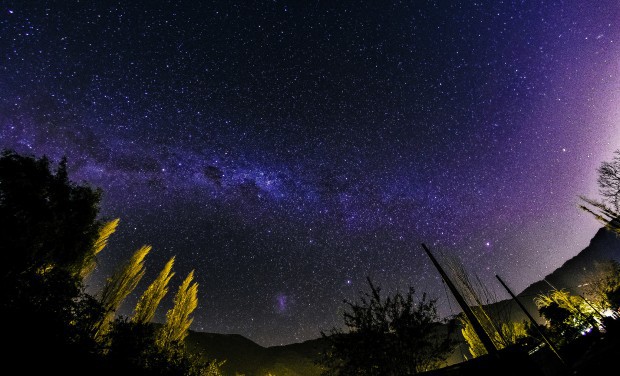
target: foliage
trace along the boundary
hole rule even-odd
[[[0,243],[2,247],[0,254],[0,307],[6,324],[2,334],[6,344],[4,354],[7,366],[11,366],[28,352],[37,354],[36,362],[19,363],[22,374],[34,373],[40,364],[45,364],[48,371],[62,369],[67,373],[80,367],[78,359],[85,361],[95,357],[98,349],[92,338],[91,325],[99,320],[103,312],[98,302],[84,293],[79,273],[90,253],[100,225],[96,219],[100,196],[100,192],[86,185],[78,185],[68,180],[66,161],[64,159],[53,172],[48,159],[19,155],[11,151],[4,151],[0,157]]]
[[[614,260],[609,260],[609,261],[597,264],[595,273],[590,277],[589,282],[586,287],[587,292],[596,305],[600,306],[603,309],[610,309],[615,311],[620,308],[620,263]]]
[[[501,349],[519,342],[527,336],[523,323],[512,321],[509,313],[498,311],[489,312],[489,308],[484,305],[498,301],[496,296],[479,278],[476,274],[468,273],[462,263],[456,257],[447,257],[445,261],[446,268],[450,273],[452,282],[456,285],[462,296],[497,349]],[[468,345],[471,356],[476,357],[486,354],[487,352],[466,315],[462,314],[456,318],[461,327],[461,333]]]
[[[596,201],[580,195],[580,198],[585,204],[578,205],[580,208],[594,216],[598,221],[604,224],[606,228],[620,236],[620,149],[614,152],[614,156],[610,162],[604,161],[597,170],[598,176],[599,193],[603,198],[603,202]]]
[[[445,359],[453,347],[448,332],[442,333],[434,300],[428,300],[425,293],[418,302],[414,297],[414,291],[411,287],[406,295],[399,293],[383,299],[380,294],[380,288],[375,286],[368,280],[370,291],[362,294],[359,302],[344,301],[348,308],[343,315],[348,332],[333,328],[328,335],[321,333],[330,343],[330,347],[324,355],[322,363],[325,368],[324,375],[399,375],[412,374],[435,368]]]
[[[581,297],[571,294],[565,290],[554,290],[546,294],[539,294],[534,300],[539,310],[548,307],[552,305],[556,305],[566,311],[568,311],[566,315],[562,314],[559,316],[548,318],[551,319],[556,319],[563,318],[566,320],[570,320],[577,325],[587,322],[585,314],[588,313],[592,313],[592,308],[587,306]]]
[[[148,287],[140,298],[135,308],[134,314],[131,321],[138,323],[147,323],[151,321],[159,304],[168,291],[168,283],[173,276],[172,267],[174,263],[174,257],[172,257],[166,264],[155,280]]]
[[[502,323],[501,328],[503,337],[506,342],[506,346],[519,343],[523,339],[529,337],[527,330],[528,325],[524,322],[517,322],[514,321],[506,323],[506,322]]]
[[[487,352],[484,346],[475,331],[469,320],[463,315],[458,315],[457,319],[461,327],[461,332],[463,337],[468,345],[468,348],[471,355],[474,358],[487,354]]]
[[[510,321],[500,322],[501,333],[488,325],[485,320],[479,320],[488,334],[497,349],[502,349],[508,346],[519,343],[523,339],[529,336],[526,330],[526,326],[524,322],[518,322]],[[474,358],[487,354],[486,350],[476,333],[469,320],[462,314],[456,317],[460,325],[462,335],[468,345],[470,354]],[[475,314],[479,317],[479,312],[474,308],[482,308],[480,307],[472,307]]]
[[[608,204],[613,207],[615,212],[620,212],[620,150],[616,150],[611,161],[604,161],[598,169],[598,178],[599,192],[605,199]]]
[[[145,273],[144,260],[147,255],[151,250],[151,246],[145,246],[138,249],[128,261],[123,265],[107,280],[102,292],[100,301],[107,313],[104,319],[100,324],[97,330],[97,336],[101,336],[107,330],[109,322],[113,319],[114,315],[124,300],[135,288]]]
[[[198,305],[197,294],[198,283],[192,283],[194,274],[193,269],[181,284],[174,299],[174,306],[166,313],[166,320],[158,335],[158,342],[161,347],[164,347],[175,342],[182,342],[187,335],[190,326],[193,320],[190,316]]]
[[[597,327],[597,323],[593,318],[596,314],[596,310],[580,296],[573,295],[565,290],[554,290],[546,294],[541,294],[536,297],[534,301],[538,308],[540,314],[547,320],[548,331],[554,341],[561,344],[565,343],[582,331],[590,327]]]
[[[0,262],[1,293],[0,308],[6,323],[3,338],[7,345],[4,353],[8,370],[17,367],[24,374],[48,373],[70,375],[108,375],[112,373],[126,374],[130,369],[141,375],[198,375],[219,376],[222,362],[210,361],[205,362],[186,352],[182,339],[186,331],[176,335],[179,340],[169,341],[164,347],[157,344],[157,332],[151,324],[128,322],[119,319],[109,330],[102,331],[102,324],[107,324],[123,300],[134,288],[144,273],[143,260],[151,248],[146,246],[139,249],[127,264],[109,279],[99,300],[84,292],[83,279],[95,266],[96,256],[104,247],[117,225],[118,219],[103,225],[96,219],[100,193],[85,185],[78,185],[68,180],[66,162],[62,161],[55,172],[51,172],[49,161],[45,158],[23,157],[7,150],[0,158],[0,241],[3,247]],[[165,293],[167,283],[171,276],[172,259],[157,278],[163,280],[152,288],[139,309],[142,322],[150,316]],[[189,326],[188,316],[197,305],[195,284],[186,291],[191,308],[182,322]],[[35,354],[35,359],[24,362],[24,358]]]
[[[96,257],[107,245],[110,236],[115,232],[119,222],[118,218],[105,223],[99,230],[98,237],[92,246],[92,250],[87,256],[80,272],[81,279],[84,279],[90,275],[94,269],[96,265]]]
[[[32,157],[19,155],[11,151],[4,151],[0,159],[0,242],[4,248],[0,255],[0,275],[4,285],[21,273],[47,267],[51,265],[68,270],[73,273],[79,273],[92,251],[92,245],[97,236],[100,225],[96,219],[100,197],[100,192],[85,185],[76,185],[68,180],[66,160],[61,161],[54,173],[50,169],[50,161],[45,157],[38,159]]]
[[[178,341],[170,343],[163,347],[157,343],[157,329],[153,324],[145,323],[139,323],[123,319],[118,319],[113,323],[112,330],[108,333],[109,338],[107,342],[111,344],[107,356],[112,368],[122,370],[126,373],[141,373],[163,375],[212,376],[221,376],[220,366],[224,363],[213,360],[207,361],[201,360],[199,356],[187,352],[183,343]]]
[[[103,315],[103,309],[96,300],[84,293],[81,283],[74,275],[61,268],[51,268],[43,272],[22,273],[3,297],[0,307],[6,324],[3,333],[3,340],[9,345],[5,347],[4,355],[8,366],[13,361],[23,358],[26,351],[37,355],[36,363],[20,362],[20,368],[24,374],[34,373],[41,364],[46,364],[46,370],[62,370],[67,374],[71,374],[70,367],[81,368],[83,362],[97,358],[99,347],[93,339],[92,327]]]

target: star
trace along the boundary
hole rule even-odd
[[[342,323],[342,303],[367,276],[377,280],[386,294],[412,286],[435,297],[446,294],[429,262],[419,243],[431,244],[433,251],[456,257],[490,286],[496,283],[492,269],[519,291],[583,249],[599,226],[574,206],[575,197],[596,190],[595,167],[618,147],[615,89],[620,83],[615,63],[620,58],[611,43],[620,39],[617,0],[601,0],[588,7],[556,1],[529,4],[456,2],[438,7],[426,2],[365,2],[351,9],[337,2],[255,2],[239,8],[226,0],[174,6],[152,2],[140,8],[121,1],[107,7],[84,7],[68,1],[45,7],[37,2],[20,2],[5,10],[0,41],[3,57],[0,99],[0,147],[57,161],[67,155],[70,178],[102,189],[101,219],[122,219],[92,278],[92,292],[141,244],[152,244],[145,280],[153,279],[164,262],[176,255],[176,277],[194,270],[202,293],[194,327],[214,332],[239,333],[265,346],[319,337],[326,323]],[[440,315],[450,315],[450,307],[441,302]],[[559,158],[557,152],[572,156],[569,162]],[[132,314],[130,303],[122,314]],[[165,312],[154,318],[162,323]]]

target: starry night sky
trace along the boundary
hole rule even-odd
[[[263,345],[285,344],[318,337],[321,331],[342,324],[343,298],[355,299],[367,276],[390,292],[412,286],[437,298],[442,316],[458,312],[419,243],[424,242],[440,255],[454,255],[505,298],[493,275],[500,274],[516,292],[552,271],[587,245],[599,225],[576,207],[580,194],[596,197],[596,168],[620,146],[620,3],[616,0],[584,1],[381,1],[360,3],[316,1],[210,2],[11,1],[0,4],[0,147],[57,160],[67,155],[72,179],[103,188],[102,218],[121,218],[120,228],[100,257],[100,266],[88,285],[96,292],[104,278],[141,244],[153,244],[145,285],[172,255],[177,255],[175,286],[194,267],[200,287],[193,330],[241,334]],[[157,316],[161,321],[166,303]]]

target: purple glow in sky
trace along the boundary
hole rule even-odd
[[[193,329],[244,335],[264,345],[283,344],[318,337],[320,331],[342,323],[342,299],[354,299],[369,275],[384,291],[405,290],[408,284],[437,297],[444,316],[452,313],[438,276],[419,245],[424,242],[439,253],[459,256],[467,268],[495,287],[495,273],[519,291],[561,265],[587,245],[599,225],[577,209],[578,195],[596,196],[596,168],[620,146],[620,4],[617,0],[587,1],[544,2],[387,2],[350,6],[342,2],[239,4],[223,1],[138,6],[130,2],[10,2],[0,5],[0,147],[57,159],[67,155],[72,178],[103,188],[102,216],[121,219],[119,230],[106,250],[90,287],[95,290],[115,265],[144,243],[152,244],[147,280],[174,254],[177,276],[195,268],[201,292]]]

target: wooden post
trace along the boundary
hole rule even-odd
[[[423,248],[447,285],[470,322],[473,328],[486,350],[488,354],[496,358],[498,357],[498,351],[494,344],[480,323],[471,309],[465,301],[445,272],[431,253],[430,251],[424,243],[421,244]]]

